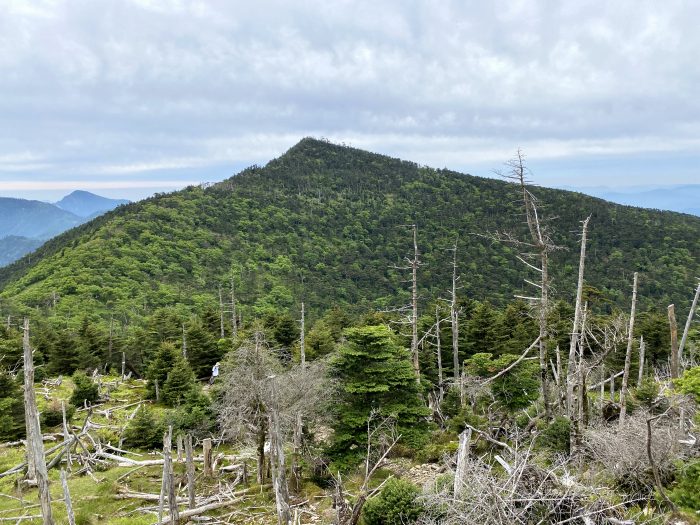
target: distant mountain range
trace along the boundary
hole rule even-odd
[[[84,191],[74,191],[55,204],[32,200],[0,197],[0,266],[5,266],[38,248],[47,240],[65,231],[128,202],[127,200],[110,199]]]
[[[574,188],[567,188],[598,197],[617,203],[639,207],[673,211],[700,216],[700,184],[671,186],[650,188],[646,187],[616,189],[604,187]]]

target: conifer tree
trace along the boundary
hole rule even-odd
[[[216,339],[212,336],[200,322],[194,321],[186,331],[187,349],[187,359],[196,377],[202,378],[210,375],[212,367],[222,356],[221,349],[217,343]]]
[[[147,386],[147,396],[151,399],[156,399],[156,383],[161,390],[179,354],[174,345],[166,342],[167,343],[161,343],[155,355],[149,364],[146,372]]]
[[[197,388],[195,376],[187,361],[182,356],[177,356],[172,368],[168,373],[162,389],[162,401],[169,406],[178,406],[184,403],[189,397],[193,390]]]
[[[142,405],[138,410],[134,417],[128,424],[124,432],[124,444],[128,446],[146,449],[155,448],[160,448],[162,443],[163,425],[155,416],[152,410],[146,406]]]
[[[22,391],[18,382],[5,370],[0,370],[0,441],[8,441],[17,439],[25,434],[24,409],[22,399]]]
[[[359,460],[364,451],[367,433],[367,424],[371,411],[377,411],[381,416],[393,418],[404,443],[414,447],[421,443],[428,425],[425,419],[429,412],[420,399],[409,351],[399,345],[395,336],[386,325],[378,325],[348,329],[346,333],[347,343],[339,351],[331,366],[332,374],[339,383],[339,401],[337,405],[334,441],[331,452],[342,462],[349,464]]]

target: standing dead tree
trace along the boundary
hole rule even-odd
[[[453,255],[453,260],[452,285],[450,301],[450,318],[452,342],[453,366],[453,378],[456,386],[460,381],[460,401],[463,406],[464,398],[463,388],[461,388],[461,381],[459,351],[459,310],[457,304],[457,298],[458,282],[460,278],[457,274],[457,240],[452,247]]]
[[[28,476],[34,475],[37,483],[43,521],[43,525],[53,525],[48,475],[36,401],[34,389],[34,375],[33,352],[31,348],[29,334],[29,319],[25,317],[23,329],[24,381],[24,400],[27,437]]]
[[[635,271],[633,279],[632,303],[631,307],[628,332],[627,346],[625,358],[624,370],[622,384],[620,394],[620,426],[624,424],[627,408],[627,403],[628,387],[631,364],[631,359],[633,346],[635,317],[637,297],[638,277],[638,273]]]
[[[334,504],[336,511],[336,525],[356,525],[359,521],[365,502],[380,491],[384,485],[391,477],[387,478],[376,487],[370,488],[372,479],[401,436],[396,434],[392,419],[384,418],[377,421],[377,414],[372,411],[367,422],[367,444],[364,465],[364,475],[352,506],[347,503],[341,477],[339,472],[335,478],[336,491],[334,497]]]
[[[670,375],[671,379],[675,379],[679,377],[679,354],[677,322],[675,312],[675,304],[668,305],[668,315],[670,331],[671,352],[670,353]]]
[[[679,363],[682,359],[682,356],[685,346],[692,321],[695,312],[700,298],[700,281],[697,287],[684,329],[678,350],[678,355]]]
[[[550,420],[552,416],[549,386],[549,379],[547,353],[547,342],[549,333],[548,324],[549,299],[551,284],[549,273],[549,258],[551,253],[560,248],[553,243],[547,227],[540,218],[537,199],[531,192],[528,187],[529,182],[528,177],[529,171],[525,165],[524,154],[519,149],[515,158],[506,163],[510,171],[500,175],[518,185],[522,201],[523,212],[529,235],[529,240],[525,241],[517,238],[513,234],[496,232],[492,236],[495,240],[513,245],[519,248],[521,252],[517,259],[529,269],[538,273],[538,282],[525,279],[526,283],[539,290],[539,296],[526,296],[516,295],[517,298],[527,300],[536,307],[539,329],[539,362],[541,391],[545,412],[546,419]]]

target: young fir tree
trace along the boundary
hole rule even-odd
[[[160,344],[153,358],[149,364],[146,371],[147,387],[147,397],[150,399],[156,399],[156,382],[161,391],[171,369],[179,356],[179,352],[172,343],[165,342]]]
[[[90,404],[95,403],[99,397],[98,385],[89,377],[84,372],[78,371],[73,374],[72,378],[75,386],[70,399],[70,403],[78,407],[84,406],[85,403]]]
[[[211,371],[214,364],[222,358],[221,349],[216,340],[200,322],[193,322],[186,331],[187,355],[187,359],[196,377],[203,378],[211,375]]]
[[[386,325],[378,325],[348,329],[346,333],[347,341],[331,364],[331,373],[338,380],[340,400],[337,405],[334,441],[331,452],[342,463],[351,464],[359,460],[365,451],[368,419],[373,409],[382,416],[393,418],[405,444],[411,446],[419,446],[423,440],[427,429],[426,416],[430,413],[419,397],[409,351],[398,344],[395,336]]]
[[[161,448],[162,444],[162,438],[164,426],[162,422],[156,418],[152,410],[147,407],[142,405],[138,410],[134,417],[128,424],[124,432],[124,444],[128,446],[145,449]]]
[[[161,391],[161,399],[166,405],[173,406],[180,406],[189,398],[192,393],[198,386],[193,372],[187,361],[183,357],[178,356],[168,374]]]
[[[9,441],[17,439],[25,435],[24,410],[22,399],[22,390],[19,383],[5,370],[0,370],[0,441]]]

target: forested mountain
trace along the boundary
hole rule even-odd
[[[39,201],[11,198],[0,198],[0,268],[31,252],[52,237],[129,201],[105,198],[85,191],[74,191],[54,204]]]
[[[111,210],[122,204],[128,204],[130,201],[123,199],[112,199],[104,197],[82,190],[76,190],[67,195],[55,203],[57,207],[70,212],[80,217],[91,217]]]
[[[429,168],[365,151],[306,138],[282,156],[263,167],[254,166],[221,183],[206,188],[194,187],[124,206],[51,240],[33,254],[0,271],[3,298],[23,306],[45,305],[58,294],[57,313],[85,310],[121,312],[126,318],[176,303],[203,305],[212,302],[217,289],[233,272],[240,302],[253,314],[293,306],[303,297],[315,313],[334,305],[379,308],[398,306],[408,301],[407,273],[392,268],[413,252],[409,224],[417,224],[422,264],[418,276],[423,300],[443,295],[450,282],[451,262],[448,250],[456,240],[464,295],[503,304],[522,289],[526,268],[516,261],[515,249],[491,241],[487,234],[503,230],[521,231],[517,187],[506,182]],[[560,248],[551,264],[556,294],[569,299],[574,289],[579,221],[591,214],[588,283],[599,290],[604,301],[623,304],[627,299],[633,270],[641,272],[640,300],[666,303],[685,300],[700,270],[700,217],[626,207],[568,191],[535,188],[541,211]]]

